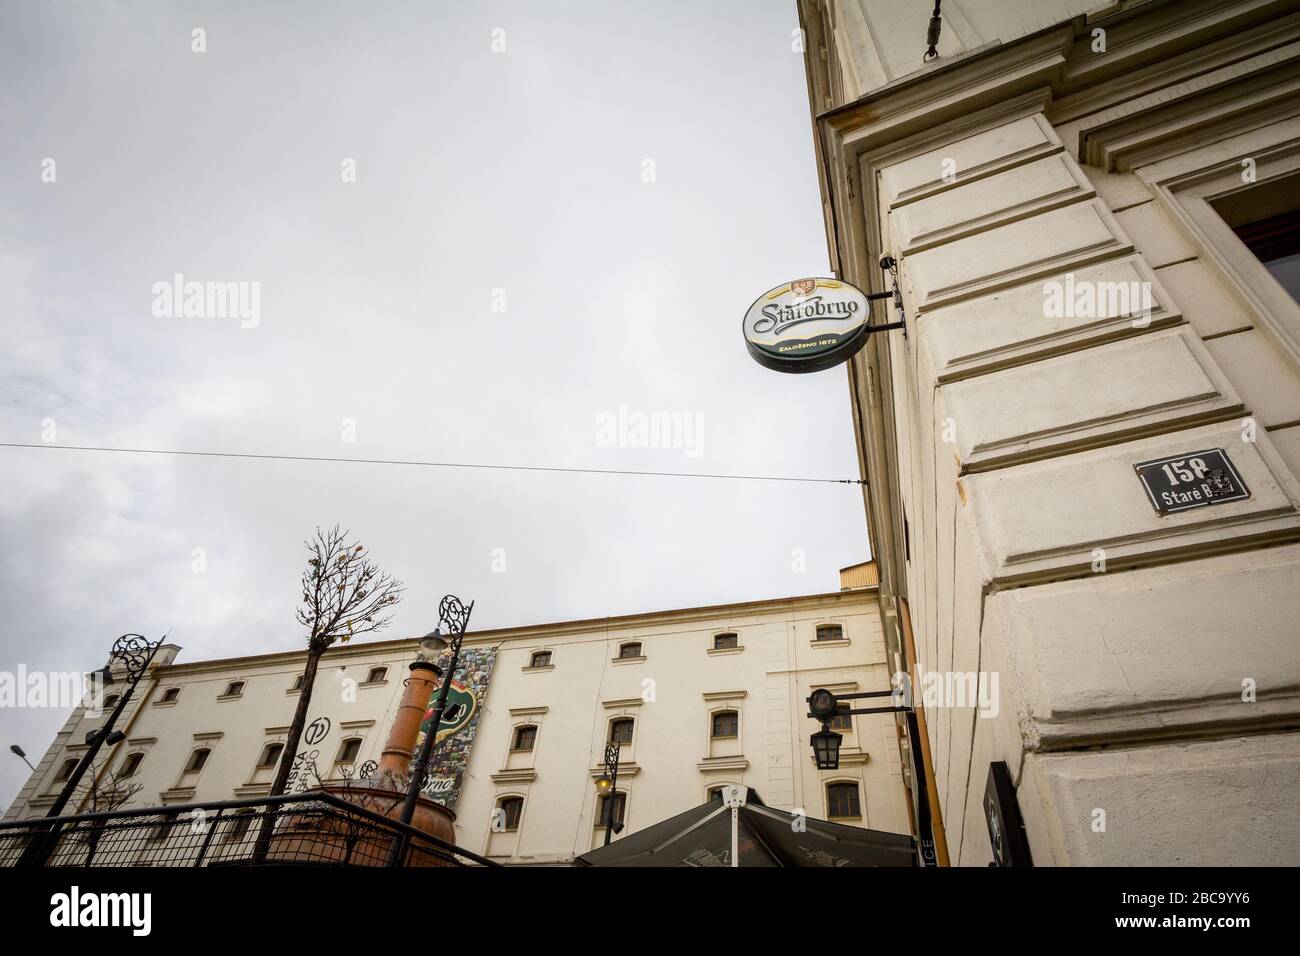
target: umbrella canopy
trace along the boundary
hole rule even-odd
[[[777,867],[916,866],[916,853],[912,836],[857,828],[804,817],[766,807],[756,792],[749,788],[744,806],[737,811],[737,843],[739,865]],[[719,797],[577,858],[574,865],[649,867],[691,867],[732,866],[732,812]]]

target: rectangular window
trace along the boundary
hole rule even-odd
[[[632,743],[634,723],[633,719],[621,719],[613,721],[610,725],[609,743],[623,745]]]
[[[712,738],[729,738],[738,736],[738,713],[734,711],[722,711],[714,714],[712,718]]]
[[[852,731],[852,717],[850,713],[850,705],[846,703],[842,703],[837,705],[835,713],[830,722],[831,729],[839,731]]]
[[[828,785],[827,790],[828,818],[861,817],[858,786],[856,783],[833,783]]]
[[[714,649],[732,649],[738,647],[738,635],[734,633],[722,633],[714,636]]]
[[[606,794],[600,798],[600,806],[596,824],[598,828],[609,827],[611,804],[611,795]],[[612,797],[612,804],[615,816],[614,823],[625,823],[626,793],[618,793]]]
[[[816,628],[816,641],[824,641],[839,640],[843,639],[843,631],[841,625],[821,625]]]

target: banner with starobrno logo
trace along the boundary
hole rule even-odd
[[[477,729],[480,710],[485,698],[497,655],[497,648],[462,648],[455,677],[452,681],[423,790],[424,795],[454,810]],[[429,729],[438,693],[436,688],[429,701],[415,745],[417,753]]]

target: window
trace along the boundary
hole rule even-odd
[[[387,676],[388,668],[383,666],[370,668],[366,679],[366,683],[378,683],[385,682]]]
[[[236,812],[228,824],[223,837],[223,843],[237,843],[242,841],[249,832],[254,816],[254,811],[250,809]]]
[[[708,800],[710,801],[717,800],[722,801],[724,794],[725,785],[720,785],[718,786],[710,787],[708,790]]]
[[[353,737],[342,740],[336,759],[336,763],[343,764],[350,764],[355,762],[360,750],[362,742],[362,738],[358,737]]]
[[[725,649],[733,649],[738,647],[738,634],[730,632],[728,633],[721,633],[714,636],[713,648],[718,650]]]
[[[640,642],[628,642],[620,646],[618,655],[619,659],[635,659],[642,657],[642,646]]]
[[[257,765],[258,769],[268,769],[276,767],[284,750],[284,743],[275,742],[267,744],[264,749]]]
[[[1210,205],[1225,221],[1241,241],[1296,302],[1300,302],[1300,207],[1300,192],[1300,175],[1293,175],[1260,184],[1250,189],[1233,192],[1212,201]]]
[[[819,625],[816,629],[816,641],[834,641],[843,639],[843,628],[839,625],[829,624],[827,625]]]
[[[515,729],[513,744],[511,749],[515,751],[533,751],[536,738],[537,726],[521,726]]]
[[[141,752],[135,752],[127,755],[124,760],[119,771],[119,776],[125,778],[134,776],[138,769],[143,759],[144,754]]]
[[[304,675],[300,674],[295,676],[290,689],[291,692],[300,692],[304,686]]]
[[[861,817],[858,785],[854,783],[832,783],[827,786],[827,797],[828,817],[832,819],[836,818]]]
[[[738,736],[738,712],[730,710],[717,712],[712,715],[711,734],[713,738],[730,738]]]
[[[228,684],[222,696],[229,697],[237,697],[242,695],[246,683],[242,681],[233,681]]]
[[[206,748],[200,748],[193,751],[189,759],[185,768],[185,772],[198,772],[203,769],[210,755],[210,749]]]
[[[626,800],[626,793],[620,792],[614,795],[605,795],[600,798],[600,804],[597,818],[596,827],[600,828],[609,827],[611,806],[614,812],[614,823],[621,824],[625,823]]]
[[[57,782],[65,781],[70,777],[78,762],[77,758],[68,758],[62,765],[59,770],[54,779]]]
[[[150,832],[147,839],[151,842],[161,842],[167,839],[176,823],[178,822],[179,815],[179,811],[170,811],[163,814],[158,822]]]
[[[161,697],[161,703],[173,703],[177,701],[179,695],[180,689],[175,687],[165,689]]]
[[[523,797],[505,797],[498,802],[500,829],[507,831],[517,831],[521,817],[523,802]]]
[[[845,703],[841,703],[837,705],[835,713],[830,722],[830,726],[832,730],[837,730],[852,731],[852,716],[849,712],[851,708],[849,704]]]
[[[120,695],[116,694],[111,694],[106,697],[103,702],[103,709],[111,709],[116,706],[116,705],[120,699]]]
[[[551,666],[552,655],[550,651],[539,651],[533,653],[530,660],[530,666],[536,668]]]
[[[622,745],[631,743],[633,738],[634,722],[633,718],[619,718],[610,723],[608,743]]]

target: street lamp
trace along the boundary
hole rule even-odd
[[[879,707],[838,709],[842,701],[867,698],[893,697],[897,690],[835,694],[824,687],[812,691],[807,699],[809,716],[821,722],[822,729],[810,737],[818,770],[834,770],[839,768],[839,754],[842,735],[830,730],[830,722],[837,713],[845,715],[858,715],[882,713],[901,713],[905,717],[912,757],[914,788],[916,799],[921,862],[923,866],[937,866],[920,738],[919,725],[915,710],[908,704]]]
[[[465,630],[474,605],[472,601],[467,607],[455,595],[447,595],[440,601],[438,626],[419,641],[421,655],[428,661],[450,648],[450,662],[441,677],[441,684],[436,702],[429,718],[428,728],[411,772],[400,818],[401,824],[409,826],[413,818],[426,775],[451,686],[457,667]],[[388,866],[398,866],[409,839],[404,836],[395,840],[388,861]]]
[[[125,735],[112,729],[128,703],[136,686],[146,671],[163,641],[150,642],[140,634],[124,634],[114,642],[108,665],[100,672],[101,687],[115,682],[112,671],[113,661],[119,661],[126,670],[125,689],[120,695],[115,706],[102,726],[87,733],[85,741],[89,748],[79,762],[47,814],[48,817],[55,817],[61,814],[103,744],[114,744],[124,739]]]
[[[24,750],[18,745],[14,744],[9,746],[10,751],[22,759],[34,773],[36,768],[28,760]]]
[[[620,833],[625,826],[617,820],[617,776],[621,745],[616,742],[606,744],[604,760],[605,772],[596,778],[595,785],[597,796],[604,799],[606,832],[603,845],[609,845],[613,834]]]
[[[842,735],[827,728],[811,735],[810,741],[813,747],[817,768],[821,770],[834,770],[839,768],[839,755],[842,739]]]
[[[100,689],[114,681],[113,666],[115,661],[125,669],[125,687],[105,722],[101,727],[87,733],[85,740],[88,747],[46,815],[48,819],[60,816],[103,745],[113,745],[125,739],[125,734],[114,730],[114,725],[128,704],[137,685],[147,671],[162,643],[162,639],[151,642],[139,634],[127,633],[116,640],[111,651],[108,664],[97,673],[100,678]],[[18,862],[18,866],[40,866],[47,860],[57,844],[60,824],[54,823],[43,838],[30,843]]]

